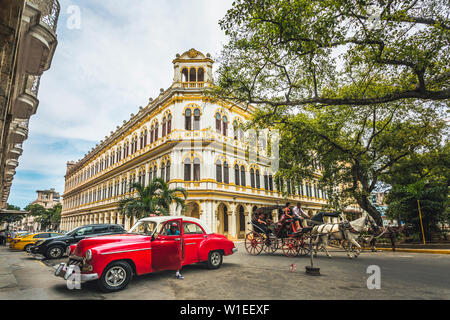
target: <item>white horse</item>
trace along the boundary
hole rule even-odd
[[[311,235],[316,237],[312,244],[316,246],[314,251],[316,257],[320,244],[330,259],[331,257],[326,247],[329,239],[340,240],[347,240],[349,244],[349,248],[343,247],[346,250],[348,258],[357,258],[361,250],[361,247],[356,240],[361,232],[367,231],[369,226],[377,226],[375,221],[368,213],[364,212],[362,217],[346,223],[326,223],[312,227]],[[356,250],[353,250],[353,245],[356,246]],[[353,252],[353,257],[351,255]]]

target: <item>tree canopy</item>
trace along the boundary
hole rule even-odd
[[[245,103],[258,107],[253,122],[253,126],[280,129],[280,175],[294,179],[313,177],[313,160],[322,164],[321,184],[340,199],[353,199],[381,225],[381,217],[368,197],[402,159],[435,150],[441,143],[447,129],[444,119],[450,95],[450,26],[446,1],[416,0],[371,2],[359,0],[237,0],[219,24],[229,37],[229,42],[223,49],[215,88],[210,91],[211,96],[237,103]]]
[[[450,98],[450,49],[450,23],[448,17],[448,2],[444,0],[390,0],[369,2],[364,0],[331,0],[321,1],[299,0],[236,0],[232,8],[220,22],[221,27],[229,37],[229,44],[224,47],[220,60],[219,76],[215,95],[234,101],[272,106],[274,113],[279,106],[299,107],[310,104],[325,105],[370,105],[408,99],[424,101],[442,101]]]
[[[136,192],[131,197],[123,199],[119,202],[118,211],[130,217],[134,217],[138,219],[150,216],[151,214],[160,215],[169,215],[169,211],[170,205],[174,202],[177,208],[180,206],[184,209],[187,194],[184,188],[177,188],[169,189],[168,185],[162,178],[155,178],[146,187],[138,183],[134,183],[131,185],[131,189]],[[180,192],[184,199],[179,197]]]

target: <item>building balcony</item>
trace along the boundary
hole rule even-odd
[[[27,25],[23,46],[24,47],[20,55],[20,60],[24,62],[26,73],[37,75],[41,75],[45,71],[49,69],[57,45],[56,32],[55,34],[60,10],[60,6],[58,0],[26,0],[26,5],[24,9],[23,20]]]
[[[7,160],[6,161],[6,167],[7,171],[9,169],[15,169],[19,164],[18,160],[13,159],[9,159]]]
[[[23,153],[22,144],[15,144],[11,146],[7,155],[7,158],[12,159],[18,159],[22,154]]]
[[[206,82],[181,82],[181,87],[184,88],[189,88],[187,89],[194,88],[200,88],[209,87],[210,85],[210,83]]]
[[[15,101],[13,105],[12,114],[14,118],[25,119],[30,119],[31,115],[35,114],[39,103],[37,96],[39,88],[40,80],[40,76],[27,75],[23,78],[26,80],[24,80],[22,92]]]
[[[26,121],[13,121],[11,124],[9,136],[9,142],[14,144],[18,144],[23,142],[23,141],[27,139],[28,135],[28,122]]]

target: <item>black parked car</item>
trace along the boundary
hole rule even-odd
[[[65,254],[67,247],[80,241],[88,237],[93,237],[114,234],[123,234],[127,232],[121,225],[113,224],[92,224],[90,225],[80,226],[62,236],[53,237],[48,239],[38,241],[30,250],[30,252],[37,257],[51,259],[56,259],[61,257]]]

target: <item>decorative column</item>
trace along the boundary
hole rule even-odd
[[[231,237],[233,239],[237,239],[236,217],[238,216],[236,211],[238,206],[236,205],[238,204],[234,203],[233,204],[231,207],[231,214],[228,215],[228,219],[229,237]]]

